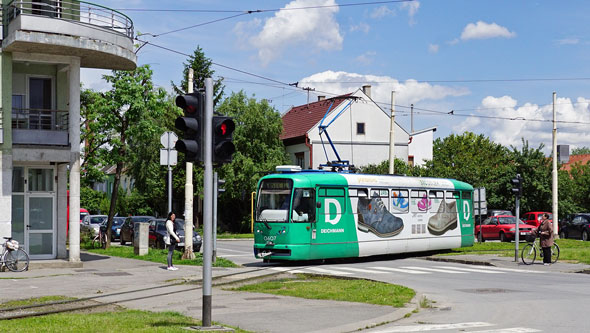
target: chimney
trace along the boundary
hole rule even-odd
[[[320,96],[322,95],[318,96],[318,101],[322,101],[326,99],[324,98],[327,96]]]
[[[370,99],[371,97],[371,85],[366,85],[362,86],[362,89],[365,95],[367,95]]]

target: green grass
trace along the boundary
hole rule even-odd
[[[217,236],[218,239],[253,239],[253,233],[243,233],[239,234],[233,233],[218,233]]]
[[[86,313],[82,314],[74,313],[66,313],[22,319],[3,321],[1,325],[4,332],[187,332],[186,327],[202,325],[201,321],[191,318],[175,312],[155,312],[132,310],[124,310],[116,312]],[[236,332],[247,332],[247,331],[236,329]]]
[[[403,307],[406,303],[410,302],[415,295],[414,290],[403,286],[367,280],[357,279],[347,279],[331,277],[302,274],[297,274],[295,278],[289,279],[283,279],[247,285],[230,289],[238,291],[255,292],[274,294],[277,295],[298,297],[310,299],[330,300],[356,302],[397,307]]]
[[[565,261],[573,263],[579,263],[590,264],[590,242],[584,242],[580,240],[570,239],[559,239],[555,241],[560,246],[560,254],[559,261]],[[467,254],[471,255],[484,254],[495,254],[503,256],[514,256],[515,243],[488,242],[480,243],[475,242],[473,247],[457,248],[447,252],[440,252],[439,255],[456,255]],[[522,241],[519,245],[519,252],[527,243]]]
[[[91,244],[85,243],[80,245],[81,247],[92,253],[103,255],[120,257],[154,262],[163,264],[167,264],[167,259],[168,249],[159,249],[149,248],[148,254],[143,256],[135,255],[133,247],[129,246],[112,246],[107,249],[98,248],[100,249],[92,248]],[[182,252],[178,251],[174,251],[173,262],[176,265],[184,265],[203,266],[203,258],[202,253],[195,253],[196,258],[193,260],[181,260]],[[213,265],[215,267],[238,267],[236,264],[229,260],[218,257]]]
[[[69,300],[73,300],[74,298],[62,296],[45,296],[37,298],[30,298],[26,299],[9,301],[4,303],[0,304],[0,309],[4,309],[8,308],[24,306],[41,304],[60,301]]]

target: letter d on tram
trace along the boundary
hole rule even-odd
[[[342,209],[338,200],[330,198],[326,198],[324,202],[325,210],[325,221],[330,224],[335,225],[340,221],[342,212]],[[332,205],[335,206],[335,216],[333,217],[332,218],[333,214],[330,214],[331,209],[330,208]]]

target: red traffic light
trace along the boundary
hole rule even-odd
[[[233,120],[232,119],[223,117],[224,118],[225,118],[222,122],[215,124],[215,126],[214,130],[216,135],[224,136],[229,135],[233,134],[232,133],[235,129],[235,124]]]

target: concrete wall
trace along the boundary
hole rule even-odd
[[[409,146],[409,155],[414,156],[414,165],[418,165],[422,166],[427,160],[432,160],[433,156],[433,143],[434,131],[431,130],[417,134],[412,136],[412,141]]]
[[[12,90],[12,58],[10,54],[0,53],[0,70],[1,74],[0,87],[0,98],[2,117],[2,126],[3,142],[0,146],[0,213],[0,237],[7,237],[11,235],[12,205],[12,141],[11,118],[12,100],[11,96]]]

